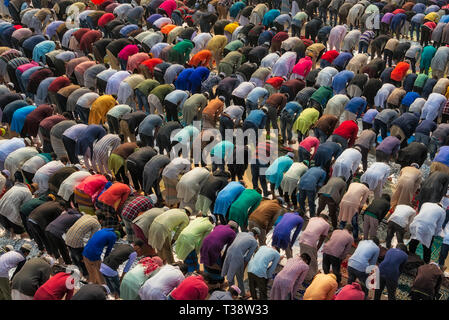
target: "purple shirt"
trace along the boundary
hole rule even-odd
[[[236,236],[235,230],[234,232],[229,225],[219,225],[214,228],[212,232],[204,238],[203,243],[200,250],[200,255],[201,257],[200,262],[206,266],[211,266],[218,262],[221,252],[225,245],[230,245],[233,241]]]
[[[368,123],[372,124],[374,119],[379,112],[378,113],[377,109],[369,109],[364,115],[362,119],[362,121]]]
[[[63,136],[65,136],[75,141],[77,140],[79,136],[81,136],[83,132],[87,129],[88,125],[84,124],[78,124],[71,127],[64,131]]]
[[[391,155],[397,152],[401,143],[399,139],[394,136],[388,136],[380,143],[376,149],[376,151],[380,151],[384,152],[389,155]]]
[[[434,159],[434,162],[439,162],[444,164],[447,166],[449,166],[449,146],[442,146],[439,150]]]
[[[382,17],[381,22],[383,22],[389,24],[390,24],[391,21],[394,16],[394,14],[390,12],[387,13]]]
[[[273,245],[278,246],[275,239],[289,237],[291,233],[292,229],[296,227],[295,231],[290,242],[291,245],[293,245],[298,235],[302,228],[304,222],[303,218],[298,215],[294,213],[285,213],[279,222],[275,227],[273,234]]]

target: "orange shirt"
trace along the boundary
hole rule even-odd
[[[172,24],[168,24],[164,26],[163,26],[160,31],[164,34],[167,34],[167,36],[169,32],[173,30],[173,29],[177,26]]]
[[[336,291],[338,287],[337,281],[336,280],[336,276],[333,274],[325,274],[319,273],[314,277],[312,282],[306,290],[304,294],[303,300],[333,300]]]
[[[97,200],[112,207],[116,210],[126,201],[131,191],[130,187],[127,185],[119,182],[115,182],[111,187],[109,187],[106,191],[105,190]]]
[[[223,110],[224,104],[220,99],[216,98],[212,100],[211,100],[208,105],[204,108],[202,113],[203,115],[216,118],[220,115]]]
[[[206,49],[207,50],[202,50],[195,54],[191,59],[189,63],[189,65],[197,67],[199,65],[203,66],[207,66],[209,64],[211,57],[212,59],[212,55],[211,51]]]

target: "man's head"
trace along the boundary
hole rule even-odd
[[[142,240],[138,239],[134,241],[133,246],[134,250],[137,254],[138,257],[143,256],[143,252],[144,242]]]
[[[311,261],[311,257],[306,253],[302,253],[300,256],[303,261],[308,265],[310,265]]]
[[[69,164],[69,160],[67,156],[62,156],[60,159],[60,160],[65,166],[68,162]]]
[[[32,245],[29,243],[25,243],[21,246],[20,251],[25,257],[28,256],[32,249]]]
[[[380,245],[380,243],[379,239],[375,236],[370,239],[371,240],[378,246]]]
[[[322,213],[318,216],[323,219],[327,222],[329,222],[330,217],[329,216],[329,215]]]
[[[382,196],[382,198],[389,202],[390,202],[391,198],[389,194],[385,193],[383,193]]]
[[[228,291],[229,291],[231,295],[234,300],[238,299],[239,295],[241,294],[241,290],[235,285],[233,285],[229,287]]]
[[[351,235],[353,231],[353,227],[352,224],[346,224],[345,228],[343,229],[347,230]]]
[[[251,231],[256,239],[258,239],[259,236],[261,232],[259,228],[258,227],[254,227],[249,231]]]
[[[266,115],[268,112],[268,108],[264,106],[264,107],[261,108],[261,109]]]
[[[408,254],[408,250],[406,245],[402,243],[398,243],[396,246],[397,249],[399,249]]]
[[[231,228],[233,230],[237,233],[238,231],[239,225],[237,224],[238,223],[232,220],[231,219],[228,223],[228,224]]]
[[[9,179],[11,175],[9,171],[6,169],[5,169],[1,171],[1,174],[7,179]]]
[[[186,213],[188,216],[192,215],[193,211],[191,207],[187,206],[185,206],[184,209]]]
[[[218,99],[223,102],[227,101],[225,100],[227,99],[223,96],[219,96]]]

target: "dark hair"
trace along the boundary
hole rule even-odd
[[[24,179],[22,173],[20,171],[16,171],[14,175],[14,180],[19,182],[22,183],[24,182]]]
[[[72,120],[74,119],[72,114],[68,112],[63,112],[62,115],[63,116],[67,119]]]
[[[56,160],[57,158],[57,157],[56,153],[52,152],[51,151],[50,155],[52,159],[52,160]]]
[[[383,193],[382,196],[382,198],[388,201],[389,203],[391,199],[391,198],[389,194],[385,193]]]
[[[119,137],[121,141],[121,143],[124,143],[125,141],[125,136],[123,134],[119,134]]]
[[[60,161],[64,163],[68,163],[69,162],[69,158],[66,156],[62,156],[60,159]]]
[[[408,254],[408,250],[406,245],[402,243],[398,243],[396,246],[397,249],[399,249]]]
[[[144,246],[144,242],[140,239],[136,239],[133,244],[137,246],[142,247]]]
[[[378,238],[375,236],[370,239],[373,241],[378,247],[380,243],[380,242]]]
[[[310,255],[309,255],[306,253],[302,253],[300,256],[303,261],[307,264],[309,265],[311,263],[311,259]]]
[[[136,142],[137,146],[140,148],[145,147],[145,143],[142,141],[140,140]]]
[[[346,224],[345,229],[351,233],[353,232],[353,228],[352,224]]]
[[[173,263],[172,266],[177,266],[183,274],[186,274],[188,272],[188,268],[186,264],[184,262],[180,261]]]
[[[102,212],[97,212],[96,215],[99,221],[100,220],[105,220],[106,217],[105,216]]]
[[[399,135],[395,135],[396,138],[400,140],[402,140],[402,137]]]
[[[238,296],[239,294],[234,288],[230,287],[229,289],[229,293],[230,292],[232,296]]]

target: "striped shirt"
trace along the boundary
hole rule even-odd
[[[134,220],[137,216],[139,213],[144,212],[152,208],[153,208],[153,204],[149,196],[138,196],[130,202],[125,205],[121,213],[122,217],[126,218],[130,220]]]
[[[89,238],[102,227],[100,225],[96,217],[85,214],[79,218],[67,232],[65,239],[66,245],[72,248],[80,248],[84,247],[84,238],[89,234]]]
[[[32,193],[26,185],[22,183],[17,183],[4,194],[0,200],[0,214],[7,218],[10,221],[20,226],[23,225],[19,210],[22,204],[31,199],[32,199]]]
[[[108,166],[108,161],[110,152],[119,146],[121,142],[121,140],[119,136],[115,134],[108,134],[103,137],[94,145],[93,150],[93,165],[97,164],[101,169],[101,163],[103,163],[105,168],[109,167]]]
[[[360,41],[363,41],[367,43],[371,43],[370,42],[373,38],[374,40],[375,34],[373,31],[368,30],[368,31],[363,32],[360,37]]]

